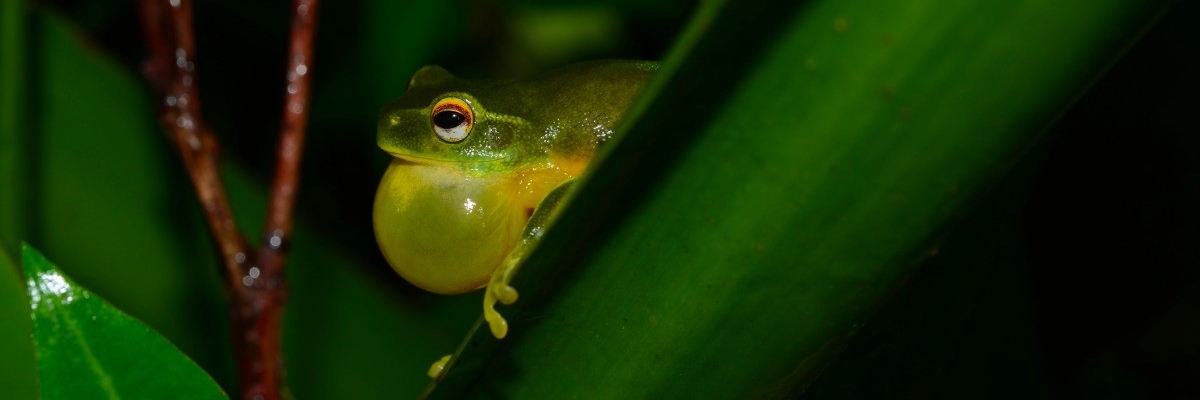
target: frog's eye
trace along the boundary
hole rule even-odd
[[[446,98],[441,100],[433,107],[431,118],[433,130],[441,140],[451,143],[460,142],[468,136],[474,123],[474,115],[470,106],[463,100],[456,98]]]

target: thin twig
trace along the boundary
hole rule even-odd
[[[294,0],[283,119],[275,174],[262,246],[254,253],[236,226],[218,171],[218,143],[202,120],[194,62],[195,44],[193,33],[191,0],[140,0],[140,14],[149,55],[142,68],[145,76],[163,96],[161,121],[180,154],[202,205],[210,230],[220,254],[230,296],[233,340],[237,356],[242,399],[279,400],[285,390],[283,382],[284,371],[280,342],[281,317],[287,296],[285,270],[299,170],[308,112],[309,77],[312,59],[312,42],[315,32],[317,0]]]
[[[280,138],[277,149],[277,161],[267,218],[262,236],[264,240],[263,250],[276,250],[286,247],[292,228],[292,218],[299,173],[299,162],[303,147],[309,107],[309,86],[315,29],[318,0],[293,0],[293,12],[285,94]],[[280,272],[264,262],[266,275],[274,275]]]
[[[161,3],[154,0],[141,0],[143,23],[150,53],[143,70],[163,96],[161,121],[183,159],[202,206],[212,235],[221,255],[221,260],[231,285],[239,285],[249,246],[237,227],[223,185],[219,178],[217,163],[219,149],[216,140],[203,122],[194,63],[195,50],[193,37],[191,0],[177,0]]]
[[[163,30],[163,15],[162,4],[155,0],[139,0],[139,15],[148,54],[141,67],[142,73],[158,92],[163,93],[167,92],[167,86],[172,80],[170,64],[170,46]]]
[[[308,113],[309,87],[312,53],[312,43],[315,32],[316,0],[294,0],[282,121],[280,137],[277,149],[276,170],[272,186],[267,217],[262,235],[263,242],[255,257],[257,267],[253,267],[245,278],[246,296],[245,303],[253,305],[254,314],[242,314],[242,323],[254,327],[251,331],[263,334],[243,336],[239,358],[245,358],[240,364],[262,367],[251,371],[242,370],[242,380],[258,378],[268,379],[259,385],[260,389],[282,388],[283,361],[279,343],[283,306],[286,302],[286,281],[284,275],[292,227],[292,218]],[[256,398],[273,399],[279,397],[276,391]],[[248,392],[243,384],[244,398],[255,398]]]

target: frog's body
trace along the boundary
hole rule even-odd
[[[378,146],[395,157],[381,180],[374,207],[375,236],[386,258],[398,273],[413,284],[432,292],[447,294],[461,293],[488,286],[483,309],[496,337],[504,337],[506,321],[493,310],[494,302],[515,302],[517,292],[507,285],[514,269],[551,219],[566,188],[583,172],[600,145],[608,139],[657,66],[653,62],[597,61],[569,66],[532,79],[503,81],[470,81],[457,79],[439,67],[424,67],[413,76],[407,94],[382,108],[378,130]]]

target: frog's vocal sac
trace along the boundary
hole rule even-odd
[[[492,308],[497,301],[508,304],[516,300],[517,291],[508,285],[514,270],[554,216],[564,193],[589,164],[597,150],[612,134],[657,68],[657,63],[640,61],[593,61],[565,67],[525,80],[463,80],[436,66],[426,66],[415,73],[404,96],[383,107],[379,119],[377,145],[394,157],[383,177],[374,202],[374,223],[377,242],[392,268],[412,284],[434,293],[451,294],[468,292],[485,286],[484,315],[496,337],[504,337],[508,324]]]

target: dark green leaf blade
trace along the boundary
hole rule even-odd
[[[790,398],[803,391],[844,343],[926,255],[957,216],[997,180],[1054,119],[1153,18],[1165,2],[1112,1],[1047,3],[1033,0],[998,3],[942,1],[814,1],[791,5],[712,1],[665,65],[657,97],[585,184],[523,268],[515,283],[522,300],[500,311],[510,317],[510,336],[500,343],[476,331],[432,397],[569,398]]]
[[[31,338],[33,326],[28,316],[29,307],[23,284],[18,259],[4,246],[0,246],[0,328],[0,358],[0,388],[4,388],[5,399],[23,400],[36,398],[36,383],[34,348]]]
[[[133,68],[123,66],[86,34],[79,25],[52,7],[37,7],[29,19],[30,55],[33,65],[29,93],[29,149],[30,208],[24,210],[32,230],[18,239],[37,244],[40,250],[52,255],[70,277],[122,310],[153,327],[228,387],[233,387],[234,375],[220,276],[201,212],[188,179],[162,130],[156,125],[155,101]],[[11,251],[19,258],[18,247]]]
[[[207,374],[166,340],[139,321],[123,313],[95,295],[76,285],[35,249],[27,245],[22,245],[22,262],[27,281],[37,347],[41,397],[45,399],[131,399],[154,398],[195,399],[227,399],[226,395]]]
[[[0,245],[15,250],[18,237],[23,237],[28,231],[28,217],[22,212],[27,202],[28,186],[26,147],[28,140],[23,135],[26,131],[25,119],[28,111],[24,100],[26,96],[26,68],[28,61],[25,55],[26,1],[5,1],[0,7],[0,55]]]

